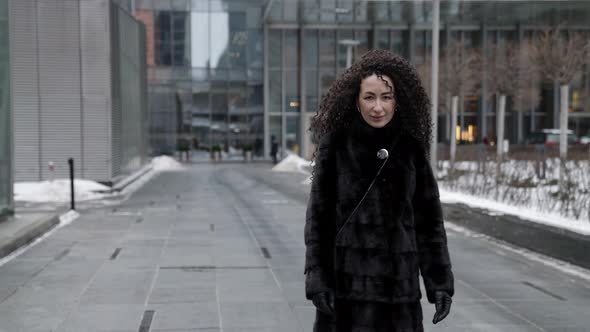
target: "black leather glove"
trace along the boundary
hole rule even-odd
[[[435,291],[435,304],[436,312],[433,318],[433,325],[441,321],[449,314],[451,306],[452,300],[451,296],[445,292],[441,291]]]
[[[321,292],[314,295],[312,299],[312,302],[317,309],[322,312],[329,315],[334,315],[334,294],[331,292]]]

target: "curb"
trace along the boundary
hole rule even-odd
[[[211,165],[220,164],[272,164],[272,160],[252,160],[247,162],[242,160],[222,160],[218,161],[206,160],[194,160],[196,161],[182,162],[183,165],[184,163],[191,164],[213,164]]]
[[[443,204],[443,211],[445,220],[475,231],[504,241],[508,243],[553,257],[590,270],[590,237],[572,231],[530,221],[511,215],[491,215],[484,209],[475,208],[462,204]]]
[[[57,214],[49,214],[40,218],[32,224],[24,228],[19,230],[11,237],[6,240],[0,240],[0,258],[6,257],[18,249],[30,243],[37,238],[44,234],[60,222],[59,215]],[[3,222],[9,222],[8,220]]]
[[[151,164],[147,164],[149,165],[141,169],[120,181],[114,184],[112,188],[111,187],[111,192],[119,192],[146,174],[150,171],[153,170],[153,166]]]

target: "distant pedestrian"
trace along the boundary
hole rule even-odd
[[[273,160],[273,164],[277,164],[278,160],[277,159],[278,147],[278,143],[275,135],[272,135],[271,138],[271,149],[270,153]]]
[[[419,274],[423,278],[428,302],[435,304],[434,324],[448,316],[454,292],[454,282],[437,183],[433,175],[428,156],[431,132],[430,101],[412,65],[400,56],[385,50],[371,50],[336,79],[323,99],[312,124],[313,141],[318,143],[306,216],[305,235],[306,254],[305,265],[305,296],[317,307],[314,332],[348,332],[353,331],[422,332],[423,328]]]

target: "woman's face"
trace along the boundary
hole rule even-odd
[[[359,96],[357,102],[357,106],[364,120],[371,126],[375,128],[379,128],[383,127],[390,122],[394,114],[396,103],[392,92],[394,87],[393,82],[388,76],[382,75],[381,78],[374,74],[365,78],[361,82]],[[388,82],[389,86],[384,82],[384,80]]]

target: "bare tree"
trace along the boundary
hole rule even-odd
[[[431,91],[432,87],[429,83],[431,80],[432,71],[431,64],[431,56],[427,55],[423,63],[416,65],[416,69],[418,74],[429,97],[432,98]],[[439,93],[438,104],[438,112],[442,113],[446,112],[446,108],[445,99],[441,92]],[[440,92],[444,82],[443,75],[439,74],[439,78],[438,87]],[[444,72],[444,68],[439,65],[440,72]],[[432,104],[435,101],[431,100]]]
[[[488,59],[487,64],[488,73],[487,77],[489,90],[497,97],[496,110],[496,137],[497,148],[496,153],[497,181],[499,182],[502,176],[501,171],[501,163],[503,162],[504,144],[505,113],[506,97],[510,95],[522,99],[518,102],[522,102],[524,98],[522,94],[523,90],[524,82],[529,82],[535,79],[535,68],[530,61],[522,61],[531,53],[527,43],[518,44],[511,42],[507,42],[503,44],[494,44],[490,46],[489,51],[486,55]]]
[[[531,53],[531,60],[538,64],[543,77],[560,84],[560,158],[561,162],[559,183],[560,189],[564,189],[564,179],[565,161],[567,158],[567,134],[569,102],[569,84],[572,82],[576,75],[580,73],[583,66],[587,61],[588,53],[590,49],[589,42],[579,33],[566,30],[558,27],[546,27],[532,42],[534,52]]]
[[[520,51],[520,66],[523,70],[519,70],[516,88],[513,95],[513,109],[517,112],[518,142],[523,142],[523,114],[527,111],[533,111],[539,106],[541,99],[540,79],[541,77],[539,68],[535,62],[531,62],[530,58],[533,52],[532,46],[529,41],[524,41],[519,45]]]
[[[458,41],[452,40],[445,48],[443,52],[444,61],[442,61],[444,65],[443,78],[444,85],[442,91],[451,97],[451,125],[450,154],[450,161],[451,171],[453,171],[456,158],[456,137],[457,118],[459,97],[471,94],[477,94],[480,82],[481,64],[481,56],[478,50],[466,46],[463,40]]]
[[[480,52],[476,49],[467,47],[463,41],[457,41],[453,40],[443,49],[443,58],[440,64],[439,85],[440,96],[438,102],[438,107],[439,111],[444,112],[448,111],[447,103],[447,99],[451,97],[451,121],[450,132],[451,136],[450,141],[450,162],[451,170],[453,172],[456,153],[456,127],[459,96],[478,93],[480,79],[481,65],[481,59]],[[417,70],[423,80],[430,80],[431,75],[430,60],[426,59],[425,63],[418,66]],[[427,91],[430,95],[430,87],[427,87]]]

